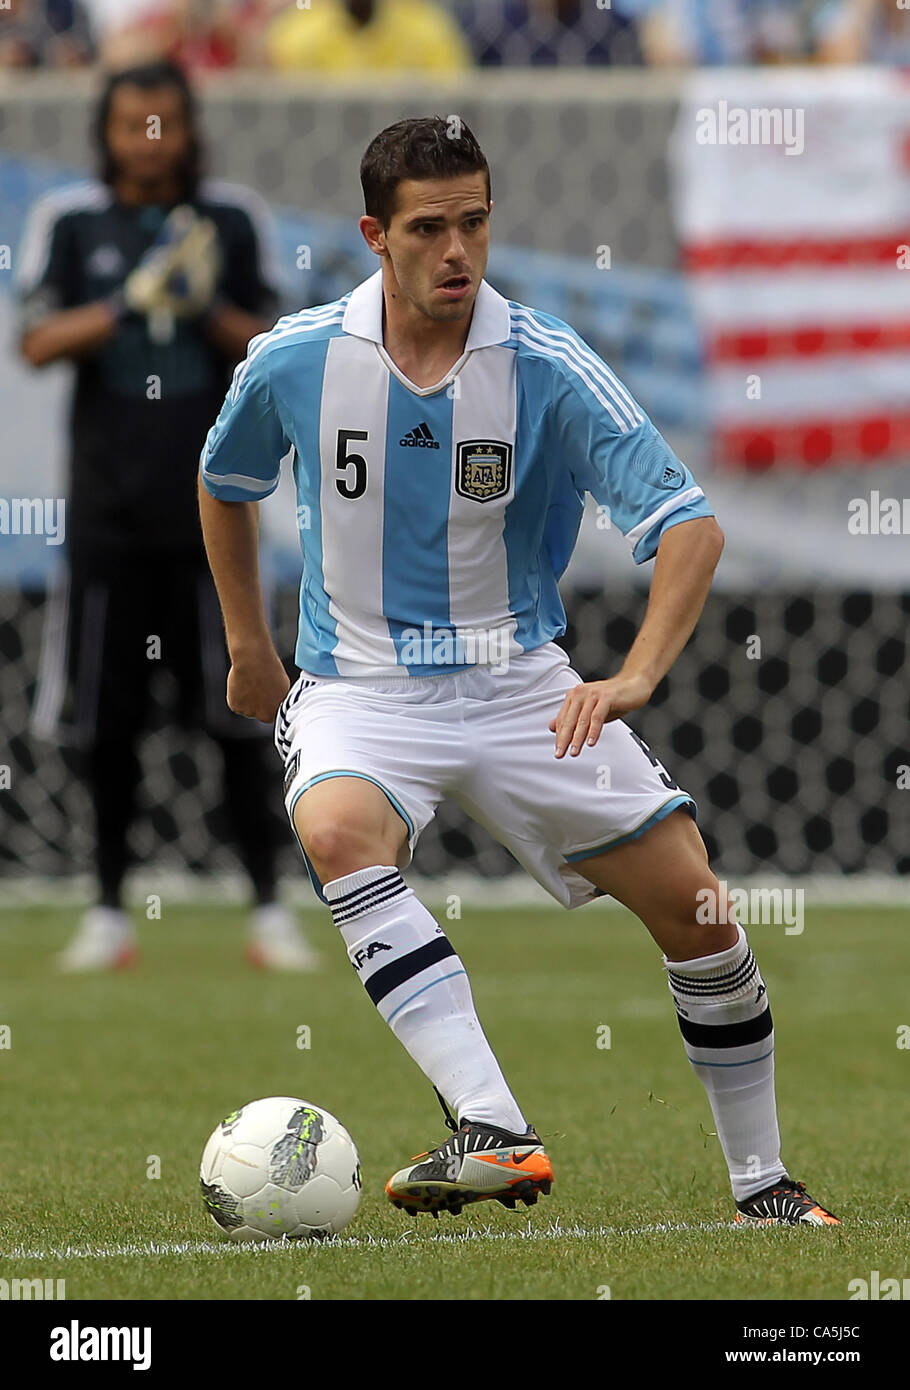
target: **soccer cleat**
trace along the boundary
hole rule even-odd
[[[305,972],[318,970],[322,959],[308,944],[293,913],[281,904],[273,903],[258,907],[252,912],[245,954],[248,962],[257,968],[268,970]]]
[[[127,914],[121,910],[97,905],[87,911],[74,938],[56,958],[57,969],[65,973],[74,973],[123,969],[133,964],[139,958],[133,925]]]
[[[737,1203],[736,1223],[743,1225],[789,1225],[808,1224],[816,1226],[841,1224],[841,1220],[822,1207],[806,1191],[805,1184],[786,1177],[751,1197]]]
[[[536,1204],[539,1194],[549,1194],[553,1178],[552,1166],[539,1137],[531,1126],[524,1134],[516,1134],[485,1123],[465,1119],[454,1133],[436,1149],[416,1157],[421,1161],[395,1173],[386,1183],[386,1194],[393,1205],[411,1215],[429,1211],[437,1219],[440,1209],[457,1215],[466,1204],[495,1198],[506,1207],[514,1209],[518,1200],[529,1206]]]

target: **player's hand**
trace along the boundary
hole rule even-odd
[[[129,308],[148,317],[192,318],[200,316],[209,308],[215,295],[220,265],[220,253],[216,229],[211,219],[199,217],[191,207],[181,204],[169,214],[156,241],[127,278],[123,287],[124,300]]]
[[[236,713],[266,723],[273,723],[280,705],[290,688],[290,682],[281,661],[273,649],[264,653],[247,655],[233,660],[227,679],[227,702],[230,709]]]
[[[555,756],[561,759],[568,749],[572,756],[577,756],[585,742],[591,747],[597,743],[604,724],[646,704],[654,690],[644,676],[617,676],[609,679],[579,684],[567,693],[559,712],[548,726],[556,735]]]

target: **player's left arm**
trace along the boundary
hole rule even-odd
[[[273,493],[279,484],[281,461],[289,452],[290,442],[272,396],[267,360],[268,335],[255,339],[245,360],[238,366],[222,409],[208,434],[200,460],[199,497],[201,527],[208,560],[220,603],[231,664],[226,694],[229,707],[237,713],[271,723],[290,685],[269,628],[260,580],[258,549],[258,503]]]
[[[666,675],[692,634],[704,605],[724,545],[723,532],[713,517],[703,516],[682,521],[664,530],[659,541],[646,614],[636,638],[619,673],[615,677],[576,685],[566,696],[561,709],[549,726],[556,736],[556,758],[562,758],[567,750],[576,757],[585,743],[595,745],[605,724],[647,704],[660,680]]]
[[[576,496],[588,491],[608,513],[611,524],[623,534],[638,565],[656,558],[646,616],[619,673],[607,679],[580,684],[568,693],[550,728],[556,736],[555,756],[578,755],[585,744],[595,745],[605,724],[645,705],[687,642],[702,610],[723,546],[723,536],[701,487],[621,382],[587,344],[562,326],[574,342],[564,359],[552,397],[552,457],[564,459]]]

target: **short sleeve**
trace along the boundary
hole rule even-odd
[[[27,219],[17,257],[18,265],[15,288],[19,304],[19,332],[24,334],[50,315],[76,305],[78,301],[73,219],[71,215],[60,214],[53,199],[47,197],[35,205]]]
[[[663,532],[680,522],[714,515],[701,487],[624,387],[595,353],[579,340],[577,361],[564,373],[562,387],[556,394],[556,415],[559,446],[577,489],[591,493],[597,503],[608,508],[610,523],[619,529],[629,544],[636,564],[653,558]]]
[[[211,495],[223,501],[254,501],[263,499],[275,490],[279,482],[281,461],[291,447],[274,405],[268,377],[268,354],[263,345],[269,335],[263,334],[251,340],[246,358],[235,369],[231,387],[216,421],[209,431],[200,459],[202,479]]]

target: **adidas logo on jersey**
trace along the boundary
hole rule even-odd
[[[407,447],[416,447],[437,449],[441,446],[435,439],[426,422],[422,422],[419,426],[407,432],[399,441],[400,445]]]

